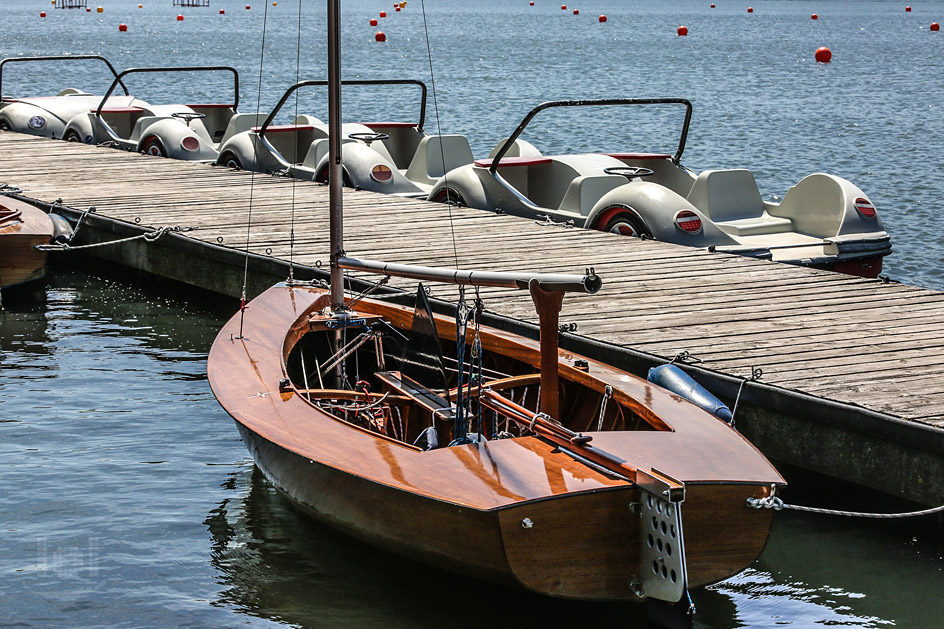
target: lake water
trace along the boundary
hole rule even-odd
[[[642,607],[567,604],[467,581],[376,551],[319,526],[296,513],[259,478],[231,420],[216,404],[205,381],[205,358],[213,337],[235,305],[230,302],[186,301],[179,289],[145,291],[128,280],[101,272],[57,269],[50,279],[6,298],[0,317],[0,531],[0,626],[326,626],[559,625],[646,626]],[[834,172],[858,184],[875,201],[896,248],[884,267],[891,277],[915,285],[944,290],[944,238],[935,218],[941,204],[944,33],[929,32],[929,23],[944,20],[940,2],[879,2],[752,2],[715,1],[637,2],[610,0],[569,3],[485,0],[426,0],[440,127],[468,136],[476,156],[486,154],[537,102],[563,98],[681,96],[693,100],[695,112],[684,160],[691,168],[749,167],[766,198],[778,195],[810,171]],[[815,626],[944,627],[944,560],[939,527],[932,518],[893,524],[778,513],[768,547],[756,564],[733,580],[693,593],[702,627]],[[121,68],[155,65],[232,65],[241,72],[241,110],[269,109],[295,77],[324,79],[324,2],[303,2],[300,46],[298,1],[213,0],[211,9],[180,9],[167,0],[91,0],[92,13],[57,10],[41,0],[1,0],[5,28],[0,55],[102,54]],[[343,0],[344,78],[418,78],[431,85],[420,0],[395,13],[392,2]],[[548,118],[533,141],[545,152],[617,149],[647,150],[675,139],[677,128],[600,112],[588,117]],[[107,85],[77,64],[53,68],[15,64],[4,70],[3,95],[49,94],[74,85],[100,93]],[[186,81],[152,76],[129,85],[135,94],[154,101],[227,100],[225,79]],[[344,100],[350,119],[410,119],[416,112],[416,94],[392,91],[382,97],[349,89]],[[876,505],[870,496],[789,472],[794,500],[868,510]],[[823,44],[833,49],[833,63],[815,64],[812,53]],[[262,21],[266,20],[266,49],[259,86]],[[377,28],[367,24],[382,9],[388,14]],[[389,38],[381,45],[373,40],[379,27]],[[427,129],[436,129],[432,97]],[[674,35],[681,23],[689,27],[689,37]],[[325,116],[315,101],[305,112]]]

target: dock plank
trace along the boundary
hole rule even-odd
[[[640,241],[587,230],[541,225],[531,220],[358,191],[345,191],[345,245],[351,255],[390,261],[473,268],[577,272],[592,265],[605,281],[600,295],[567,297],[560,321],[578,324],[577,335],[669,358],[686,349],[702,360],[705,368],[745,378],[753,366],[762,367],[766,384],[848,403],[933,426],[944,426],[944,342],[938,333],[944,326],[944,294],[925,289],[794,267],[650,241]],[[328,260],[328,188],[309,182],[7,133],[0,133],[0,181],[23,188],[25,195],[81,209],[94,205],[98,214],[152,228],[169,225],[193,228],[185,234],[192,239],[242,250],[246,247],[250,199],[252,208],[249,251],[306,265]],[[501,289],[483,289],[487,308],[501,315],[536,322],[533,306],[528,295]],[[453,287],[433,286],[434,295],[455,298]],[[391,283],[409,289],[409,280]]]

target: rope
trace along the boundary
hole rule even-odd
[[[4,183],[0,183],[0,196],[9,196],[22,194],[22,189],[14,186],[9,185]]]
[[[786,504],[778,497],[768,497],[764,498],[748,498],[746,502],[747,507],[757,509],[764,508],[779,511],[785,509],[827,515],[876,519],[896,519],[918,517],[938,513],[944,513],[944,505],[937,507],[918,511],[898,513],[874,513],[845,511]]]
[[[732,415],[730,424],[733,428],[735,425],[735,419],[739,401],[744,386],[748,381],[755,382],[761,378],[763,374],[762,368],[756,368],[752,366],[751,371],[751,375],[749,378],[743,379],[739,386],[733,409],[732,410]]]
[[[36,249],[42,251],[65,251],[94,248],[111,245],[142,239],[148,242],[153,242],[170,232],[178,233],[184,231],[189,231],[193,228],[182,228],[178,226],[173,227],[163,226],[152,231],[134,236],[115,240],[84,245],[71,245],[67,243],[55,243],[35,246]]]

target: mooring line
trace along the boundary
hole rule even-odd
[[[937,507],[917,511],[897,513],[877,513],[845,511],[788,504],[778,497],[771,496],[763,498],[748,498],[746,502],[748,507],[756,509],[764,508],[779,511],[784,509],[826,515],[878,519],[897,519],[917,517],[939,513],[944,513],[944,505]]]

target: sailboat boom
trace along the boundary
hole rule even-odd
[[[520,272],[495,272],[442,268],[390,263],[380,261],[342,257],[337,260],[338,267],[344,269],[437,282],[485,287],[500,287],[527,290],[531,281],[535,280],[545,292],[577,292],[593,294],[599,291],[602,286],[602,279],[594,273],[591,267],[585,275]]]

